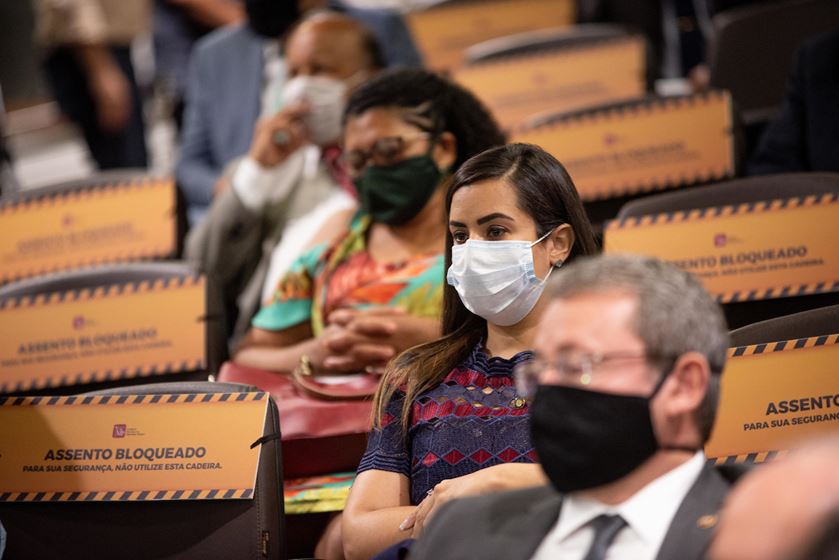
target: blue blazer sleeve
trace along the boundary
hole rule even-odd
[[[214,159],[211,146],[210,123],[214,116],[210,110],[210,96],[214,90],[212,86],[212,62],[206,50],[199,47],[195,49],[191,63],[187,88],[185,113],[180,150],[176,170],[176,175],[179,186],[182,190],[189,208],[200,207],[208,207],[211,201],[214,186],[222,170],[222,164]]]

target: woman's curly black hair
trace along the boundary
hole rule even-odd
[[[469,158],[489,148],[505,144],[505,136],[488,110],[473,94],[462,87],[434,73],[419,69],[397,69],[384,72],[361,85],[350,97],[344,115],[344,120],[357,116],[373,108],[390,107],[407,109],[406,121],[435,136],[447,131],[455,137],[457,144],[457,157],[450,171],[454,172]]]

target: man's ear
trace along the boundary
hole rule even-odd
[[[687,352],[678,358],[668,379],[668,407],[674,415],[698,409],[707,391],[711,374],[709,365],[705,356],[697,352]]]
[[[673,445],[690,445],[702,442],[701,428],[698,424],[699,411],[709,387],[711,372],[706,357],[697,352],[687,352],[678,358],[660,391],[661,398],[657,404],[659,412],[673,431],[668,437]]]
[[[555,228],[553,232],[549,235],[550,245],[549,253],[548,257],[552,266],[565,262],[570,254],[575,241],[575,234],[570,224],[563,224]]]
[[[457,158],[457,141],[453,134],[449,132],[444,132],[438,136],[432,151],[432,157],[440,170],[445,171],[450,170]]]

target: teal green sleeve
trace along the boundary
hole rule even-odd
[[[327,248],[327,244],[320,244],[297,258],[290,268],[288,273],[281,279],[271,299],[255,316],[252,321],[252,325],[265,330],[280,331],[311,320],[314,291],[314,281],[321,268],[321,258]]]

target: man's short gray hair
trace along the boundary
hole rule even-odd
[[[707,441],[713,424],[719,393],[719,375],[724,367],[729,341],[727,326],[721,309],[695,277],[671,264],[653,258],[630,255],[601,255],[577,260],[550,279],[548,295],[552,298],[567,299],[583,293],[618,291],[631,293],[638,297],[638,307],[633,326],[635,332],[644,343],[648,354],[675,358],[693,350],[705,356],[713,373],[710,380],[707,392],[698,412],[698,420],[703,441]]]

